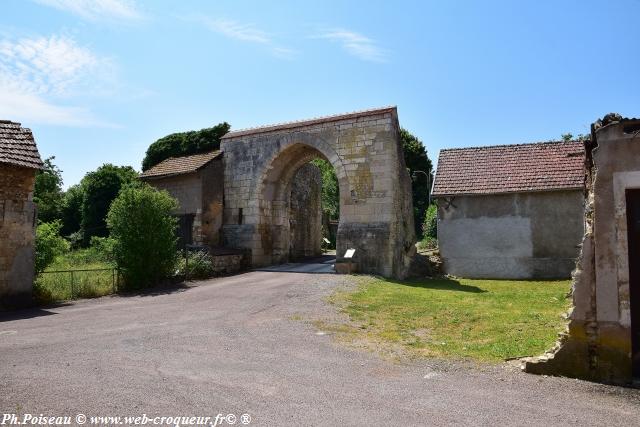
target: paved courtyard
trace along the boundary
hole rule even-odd
[[[475,366],[431,360],[409,363],[387,362],[374,354],[345,347],[313,327],[309,320],[334,315],[334,308],[323,301],[337,286],[349,286],[349,277],[315,272],[312,266],[312,274],[286,271],[259,271],[198,283],[191,287],[145,295],[82,301],[55,308],[15,312],[0,318],[0,413],[59,415],[116,416],[156,415],[215,416],[219,413],[251,414],[251,425],[518,425],[636,425],[640,416],[640,391],[573,380],[527,375],[510,366]]]

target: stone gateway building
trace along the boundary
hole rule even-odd
[[[34,253],[36,214],[36,209],[33,199],[33,195],[36,173],[43,165],[31,131],[21,127],[20,123],[0,120],[0,309],[30,304],[34,277]]]
[[[447,149],[440,152],[432,196],[438,200],[438,242],[445,272],[455,276],[474,278],[517,279],[568,278],[574,268],[584,230],[583,220],[584,198],[584,148],[581,142],[550,142],[543,143],[452,149]]]
[[[259,267],[282,263],[302,257],[320,254],[322,217],[321,212],[321,177],[318,168],[308,163],[315,159],[324,159],[332,165],[338,178],[340,197],[340,219],[337,232],[337,264],[341,263],[347,249],[355,249],[355,256],[348,261],[359,271],[400,278],[407,276],[415,249],[410,178],[406,168],[399,133],[400,129],[396,107],[376,109],[231,132],[223,137],[220,151],[166,160],[143,173],[141,178],[158,188],[165,189],[179,201],[185,237],[199,243],[239,249],[247,253],[252,266]]]
[[[264,266],[289,261],[291,244],[290,199],[293,178],[301,167],[317,158],[325,159],[333,166],[339,183],[340,203],[340,219],[337,234],[337,264],[341,263],[348,248],[355,249],[354,263],[359,272],[379,274],[388,277],[402,278],[406,276],[415,250],[410,177],[406,168],[399,133],[400,129],[396,107],[390,107],[231,132],[223,137],[221,146],[225,167],[225,198],[223,234],[227,245],[251,250],[251,265]]]

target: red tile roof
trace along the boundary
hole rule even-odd
[[[21,127],[22,124],[4,120],[0,120],[0,163],[7,164],[36,169],[42,169],[43,164],[33,136],[31,130]]]
[[[222,154],[218,149],[216,151],[180,157],[172,157],[163,161],[144,172],[139,176],[142,178],[154,178],[191,173],[195,172]]]
[[[584,170],[585,150],[582,142],[569,141],[467,148],[447,149],[440,152],[432,196],[466,195],[579,189],[584,187]]]
[[[272,132],[286,130],[313,125],[357,118],[388,113],[396,113],[397,108],[393,106],[351,112],[296,121],[268,125],[238,130],[227,133],[220,139],[229,139],[248,135]]]

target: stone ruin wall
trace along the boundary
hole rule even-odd
[[[2,164],[0,168],[0,309],[15,306],[27,305],[31,302],[32,288],[34,277],[34,256],[36,212],[33,200],[33,194],[35,179],[35,170],[33,169]]]
[[[625,131],[631,128],[640,128],[640,120],[629,122],[606,122],[610,115],[605,117],[605,123],[597,122],[592,128],[592,138],[586,144],[586,178],[585,233],[580,257],[573,275],[572,297],[573,303],[567,330],[562,334],[554,349],[540,357],[524,360],[524,370],[533,373],[566,376],[613,383],[628,383],[632,381],[631,342],[629,299],[626,205],[624,198],[625,188],[640,188],[640,139],[637,132]]]

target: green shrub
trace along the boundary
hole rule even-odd
[[[433,204],[429,206],[426,212],[423,224],[423,232],[425,237],[429,237],[433,239],[437,239],[437,205]]]
[[[93,259],[98,261],[109,262],[113,261],[114,257],[114,252],[115,240],[110,237],[104,237],[92,236],[90,243],[89,251]]]
[[[172,212],[178,207],[178,202],[165,191],[158,191],[145,184],[125,187],[113,202],[107,216],[107,223],[110,230],[110,235],[113,240],[113,257],[124,278],[124,287],[130,289],[137,289],[149,286],[164,278],[168,277],[173,273],[177,254],[177,239],[175,233],[177,222],[176,218],[172,216]]]
[[[183,257],[181,257],[178,263],[178,267],[177,274],[183,276],[187,277],[190,279],[206,279],[212,277],[215,273],[212,261],[210,255],[204,251],[189,251],[187,260]]]
[[[70,245],[65,239],[60,236],[60,231],[62,226],[61,222],[59,220],[47,223],[41,223],[37,226],[36,231],[35,269],[36,273],[41,273],[54,261],[56,257],[69,251]]]
[[[81,229],[77,231],[72,233],[67,236],[66,235],[66,239],[69,241],[72,250],[76,250],[81,248],[84,240],[84,234]]]
[[[437,248],[437,206],[434,204],[430,205],[425,214],[425,217],[422,226],[423,234],[423,238],[418,244],[418,249],[433,249]]]

